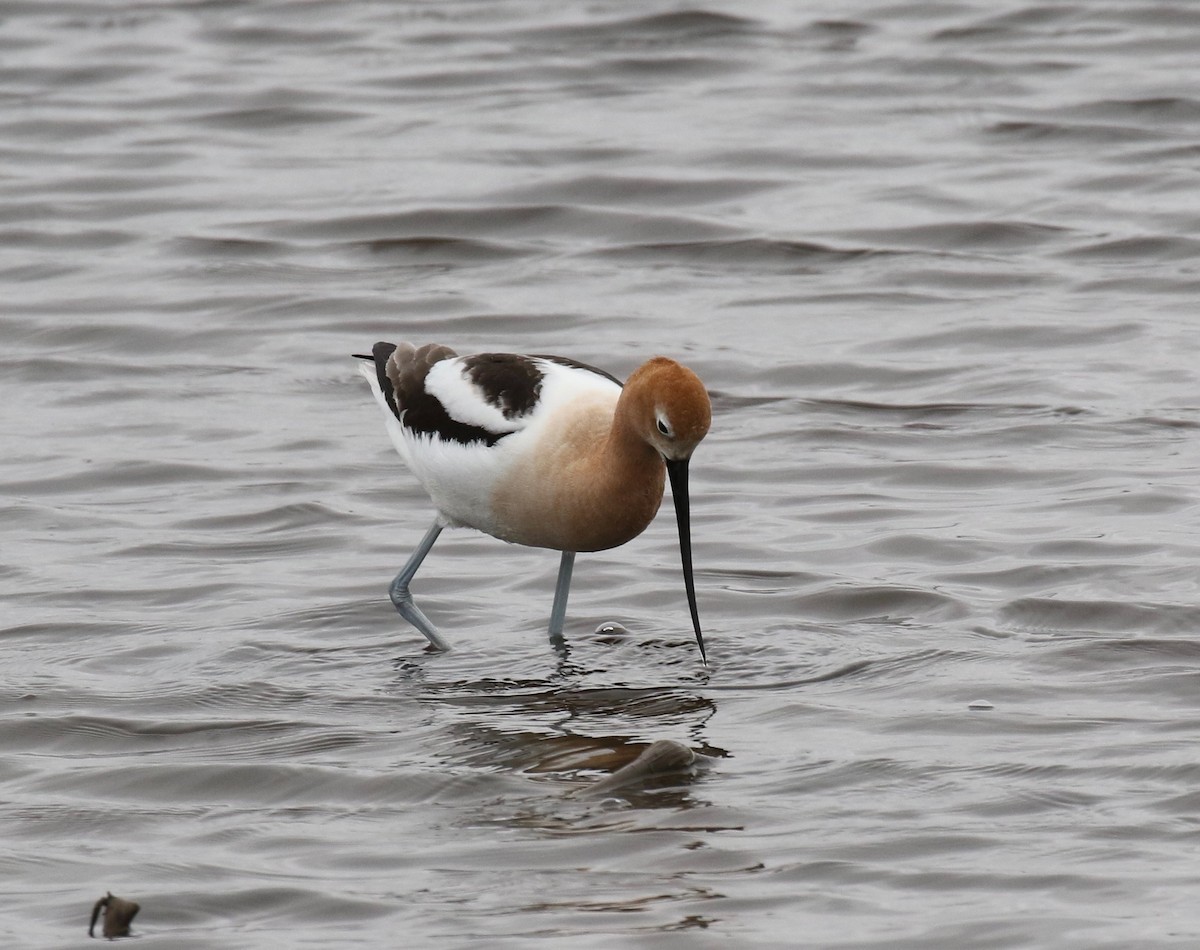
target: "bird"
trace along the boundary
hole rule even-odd
[[[692,624],[703,664],[708,665],[693,580],[688,472],[691,455],[710,429],[712,412],[708,391],[696,373],[672,359],[656,355],[637,368],[623,384],[607,371],[566,357],[492,352],[461,356],[447,345],[377,342],[368,354],[353,354],[383,413],[394,448],[429,496],[436,511],[434,521],[389,587],[389,597],[400,615],[424,635],[435,650],[449,650],[449,644],[412,598],[410,583],[445,527],[466,527],[520,545],[558,550],[561,556],[548,630],[551,643],[562,645],[567,602],[576,554],[616,548],[642,533],[657,514],[668,478],[674,502],[685,588]]]

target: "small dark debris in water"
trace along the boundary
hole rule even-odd
[[[94,928],[102,910],[104,914],[102,933],[104,937],[109,938],[129,936],[130,925],[140,908],[139,903],[114,896],[109,892],[95,903],[92,912],[88,933],[89,937],[94,937]]]
[[[695,763],[696,757],[692,749],[674,740],[658,740],[645,749],[635,760],[594,784],[586,791],[590,794],[602,794],[638,783],[659,775],[689,771]]]
[[[971,702],[967,705],[969,710],[985,711],[994,709],[994,705],[990,702],[982,699]]]

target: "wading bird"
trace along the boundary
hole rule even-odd
[[[636,369],[624,385],[604,371],[562,357],[493,353],[459,356],[447,346],[377,343],[359,365],[386,417],[388,432],[396,449],[431,498],[437,512],[433,524],[390,586],[390,597],[398,612],[440,650],[450,647],[413,600],[408,586],[444,527],[470,527],[509,542],[562,551],[549,625],[550,640],[560,643],[575,554],[617,547],[639,535],[654,517],[661,503],[666,473],[672,486],[687,599],[698,645],[706,663],[693,582],[687,478],[689,458],[710,427],[712,406],[697,374],[669,358],[655,357]]]

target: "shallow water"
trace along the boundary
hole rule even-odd
[[[76,947],[94,900],[107,891],[139,901],[138,946],[771,946],[934,948],[1193,947],[1200,936],[1200,702],[1200,428],[1194,298],[1200,287],[1200,11],[1187,3],[761,2],[709,7],[452,3],[42,2],[0,4],[0,384],[3,388],[0,785],[0,932],[9,946]],[[701,667],[688,624],[670,508],[634,543],[577,561],[564,657],[544,640],[558,556],[458,531],[444,535],[413,587],[457,650],[434,656],[391,610],[386,585],[432,519],[428,503],[391,451],[378,413],[349,356],[380,338],[563,354],[625,374],[656,351],[688,362],[712,389],[715,425],[691,465],[697,586],[712,666]],[[661,738],[697,751],[700,767],[596,798],[586,788]]]

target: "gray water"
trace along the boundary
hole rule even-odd
[[[80,946],[93,902],[107,891],[141,902],[138,947],[522,947],[1193,948],[1200,939],[1200,332],[1200,7],[1191,2],[911,2],[624,4],[17,0],[0,3],[0,525],[0,934],[6,947]],[[397,458],[350,355],[382,339],[567,355],[624,374],[660,351],[689,364],[712,390],[715,423],[691,464],[697,584],[712,666],[701,666],[690,631],[670,509],[629,546],[578,559],[563,657],[544,638],[558,556],[447,531],[415,581],[417,597],[457,649],[438,656],[393,613],[386,586],[433,516]],[[687,744],[703,765],[603,797],[579,793],[661,738]]]

